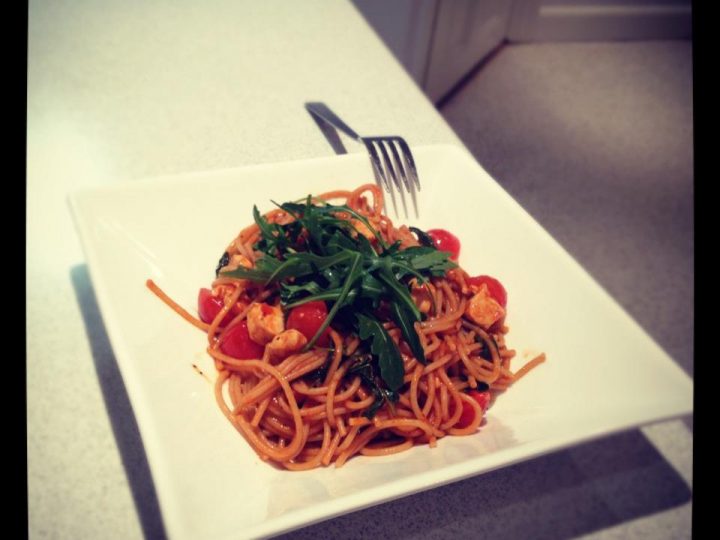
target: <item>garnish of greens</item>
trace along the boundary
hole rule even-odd
[[[392,406],[403,383],[404,369],[401,353],[382,324],[391,321],[395,323],[416,359],[424,365],[427,361],[414,325],[423,318],[410,293],[412,279],[422,286],[432,277],[440,277],[457,265],[449,259],[450,253],[437,250],[426,238],[425,232],[412,228],[423,245],[400,250],[400,242],[388,245],[365,217],[345,205],[316,204],[309,195],[304,202],[286,202],[278,207],[295,218],[293,222],[283,225],[268,222],[254,206],[254,219],[262,235],[253,248],[262,253],[252,269],[241,267],[219,273],[224,276],[251,280],[265,286],[278,285],[282,307],[287,310],[311,301],[321,300],[327,302],[329,310],[326,320],[303,350],[309,350],[329,325],[357,335],[361,339],[360,355],[353,358],[349,373],[358,374],[377,399],[366,415],[373,416],[384,400]],[[361,222],[376,238],[375,246],[357,230]]]

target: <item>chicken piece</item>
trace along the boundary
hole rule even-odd
[[[280,306],[273,306],[263,303],[259,303],[252,306],[248,312],[247,317],[248,331],[251,339],[259,344],[264,345],[271,341],[277,335],[284,331],[284,318]]]
[[[253,264],[242,254],[236,253],[231,256],[227,265],[222,268],[223,271],[230,271],[236,269],[241,266],[247,268],[252,268]]]
[[[361,221],[356,219],[352,219],[351,222],[353,226],[354,226],[358,233],[365,237],[365,238],[371,242],[375,240],[375,237],[372,231]]]
[[[465,315],[481,327],[487,330],[496,322],[505,316],[505,311],[501,305],[491,296],[486,285],[482,284],[479,288],[477,293],[473,296],[467,305],[465,311]]]
[[[303,348],[308,342],[307,338],[299,331],[295,329],[290,329],[282,332],[274,337],[267,346],[268,352],[271,360],[276,360],[283,359]]]

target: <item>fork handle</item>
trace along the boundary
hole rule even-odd
[[[323,102],[309,102],[305,104],[305,106],[309,113],[314,116],[323,120],[337,129],[343,132],[350,137],[359,142],[362,142],[362,138],[346,124],[330,109]]]

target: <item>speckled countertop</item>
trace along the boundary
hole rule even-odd
[[[332,151],[301,105],[308,99],[326,101],[360,131],[402,133],[412,145],[461,142],[349,2],[315,0],[302,2],[93,2],[62,1],[29,3],[27,163],[27,279],[34,284],[27,292],[28,505],[30,538],[159,538],[164,534],[142,444],[97,308],[84,257],[67,208],[67,193],[76,189],[129,181],[141,177],[332,155]],[[477,537],[479,532],[502,538],[632,537],[685,538],[690,536],[692,485],[692,433],[680,419],[606,438],[494,472],[341,517],[288,534],[297,538],[385,536],[450,538]]]

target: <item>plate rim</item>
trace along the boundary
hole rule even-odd
[[[362,151],[347,154],[323,156],[292,160],[147,176],[108,185],[79,188],[67,194],[67,201],[82,247],[91,282],[105,329],[137,423],[144,451],[150,467],[150,475],[161,510],[161,518],[169,537],[184,538],[182,531],[175,529],[177,524],[175,498],[166,492],[164,475],[169,473],[160,458],[163,451],[151,426],[154,422],[141,387],[132,382],[138,375],[133,368],[132,354],[126,348],[116,315],[108,317],[114,310],[105,277],[99,269],[101,265],[90,231],[91,219],[84,212],[83,205],[86,198],[96,194],[132,190],[142,191],[149,186],[160,186],[179,181],[192,182],[202,177],[226,175],[235,172],[269,171],[286,167],[321,166],[326,163],[344,160],[348,162],[364,159]],[[487,454],[446,466],[439,470],[430,470],[357,492],[342,495],[323,504],[320,512],[315,504],[269,518],[244,530],[242,534],[257,535],[273,535],[294,530],[366,508],[482,474],[606,436],[679,417],[693,412],[693,404],[684,411],[655,417],[644,422],[628,421],[610,430],[599,428],[579,436],[568,435],[562,441],[555,437],[529,442],[499,451],[489,467]],[[562,245],[490,175],[466,148],[455,144],[445,143],[412,147],[416,152],[447,151],[468,160],[492,181],[533,223],[554,245],[562,250],[572,261],[634,324],[655,347],[671,359],[678,373],[684,376],[693,392],[695,382],[657,343],[654,339]],[[477,461],[484,462],[480,470]],[[237,531],[233,531],[232,537],[237,537]]]

